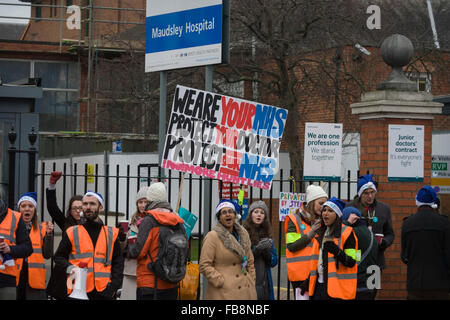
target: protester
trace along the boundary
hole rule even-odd
[[[358,249],[358,242],[352,228],[341,223],[342,211],[345,204],[342,200],[333,197],[323,204],[322,217],[323,225],[319,232],[318,238],[314,239],[312,253],[313,257],[310,266],[310,275],[309,280],[304,282],[301,287],[302,292],[309,291],[309,295],[312,300],[345,299],[355,299],[356,295],[357,278],[356,252]]]
[[[118,238],[119,230],[113,227],[105,226],[98,217],[100,212],[103,208],[104,201],[102,195],[89,191],[83,197],[83,211],[86,221],[81,225],[76,225],[68,228],[64,234],[55,255],[55,263],[66,269],[68,275],[77,273],[75,269],[83,266],[79,263],[87,264],[88,271],[86,282],[86,289],[87,295],[90,300],[110,300],[115,299],[116,292],[122,285],[124,262]],[[67,291],[69,295],[72,291],[69,287]]]
[[[373,234],[378,235],[382,238],[381,243],[379,245],[377,263],[381,269],[386,268],[384,253],[387,248],[392,245],[394,238],[394,233],[392,225],[391,212],[389,206],[376,198],[377,188],[372,174],[368,174],[359,177],[357,184],[357,195],[352,202],[346,204],[346,206],[352,206],[358,208],[362,214],[362,218],[367,219],[368,226],[371,230]]]
[[[356,300],[374,300],[376,295],[376,289],[368,287],[367,282],[368,279],[371,274],[367,272],[367,268],[373,265],[377,265],[378,244],[373,233],[369,229],[367,225],[367,220],[361,218],[361,213],[356,207],[346,207],[342,212],[342,220],[344,224],[352,227],[358,241],[358,248],[356,258],[358,267]]]
[[[17,266],[18,274],[16,279],[17,289],[17,300],[48,300],[45,292],[46,284],[46,276],[45,259],[50,259],[53,254],[53,225],[50,221],[39,224],[37,210],[37,196],[35,192],[29,192],[23,194],[18,201],[17,205],[33,247],[33,253],[28,257],[23,259],[19,258],[15,262]]]
[[[300,209],[296,212],[287,216],[284,223],[286,240],[286,258],[288,277],[294,289],[294,295],[296,299],[300,299],[298,289],[304,281],[308,278],[310,270],[310,262],[312,246],[312,241],[321,226],[321,222],[320,217],[323,203],[325,203],[328,197],[325,191],[319,186],[313,185],[309,185],[306,190],[306,205],[302,203]]]
[[[265,202],[261,200],[258,200],[249,205],[249,213],[244,222],[243,225],[250,237],[256,275],[256,290],[258,300],[274,300],[273,283],[272,278],[271,269],[277,265],[278,261],[277,253],[271,231],[271,226],[269,216],[269,211]]]
[[[146,208],[146,216],[137,222],[138,228],[137,242],[133,244],[129,242],[128,247],[128,258],[137,259],[137,287],[136,294],[137,300],[176,300],[178,294],[177,289],[177,284],[163,278],[159,271],[161,271],[160,266],[161,253],[166,249],[160,246],[166,241],[158,241],[167,235],[167,227],[175,233],[183,235],[182,254],[185,256],[180,258],[181,267],[186,266],[188,249],[187,238],[183,225],[183,221],[178,215],[174,213],[169,203],[161,200],[165,200],[165,185],[160,182],[150,186],[147,192],[147,198],[149,202]]]
[[[407,266],[407,288],[408,294],[407,299],[412,300],[450,300],[450,225],[448,217],[440,215],[434,210],[437,208],[436,199],[436,192],[429,186],[424,186],[417,192],[416,199],[416,204],[418,208],[416,213],[404,219],[402,224],[401,241],[401,259]]]
[[[9,254],[13,259],[26,258],[32,254],[33,250],[31,242],[24,222],[20,213],[9,209],[4,201],[0,199],[0,236],[3,237],[0,243],[0,252],[3,256]],[[0,268],[0,300],[16,300],[17,296],[16,282],[16,278],[18,275],[17,266],[14,261],[13,263],[3,264],[4,268]]]
[[[231,200],[223,199],[218,204],[216,208],[216,217],[218,222],[213,228],[204,238],[199,265],[199,270],[208,280],[205,297],[208,300],[257,300],[255,285],[256,276],[250,238],[246,230],[236,222],[236,212],[239,210]]]
[[[120,300],[136,300],[136,272],[137,264],[136,259],[129,259],[126,257],[127,251],[127,247],[128,241],[132,242],[137,239],[138,230],[137,221],[141,218],[145,217],[145,208],[148,203],[147,194],[148,186],[143,186],[145,187],[140,188],[136,196],[136,211],[132,216],[128,226],[127,235],[125,241],[121,241],[121,246],[125,256],[123,285],[120,297]]]
[[[68,227],[75,225],[81,224],[82,219],[81,215],[82,211],[82,195],[75,195],[70,198],[66,215],[61,211],[57,204],[56,197],[56,183],[60,178],[62,173],[58,171],[53,171],[50,175],[49,185],[46,191],[47,209],[50,215],[54,220],[55,224],[60,227],[63,233]]]

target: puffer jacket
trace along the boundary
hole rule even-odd
[[[147,211],[148,216],[143,219],[139,226],[139,230],[136,243],[128,246],[128,258],[137,259],[137,268],[136,272],[138,289],[139,287],[155,288],[155,274],[146,267],[151,261],[148,254],[150,254],[154,262],[156,260],[158,253],[159,232],[160,228],[159,225],[155,225],[152,216],[159,224],[163,225],[174,226],[179,223],[183,223],[183,220],[176,214],[166,209],[157,208],[159,209]],[[174,288],[177,285],[161,280],[163,279],[157,278],[157,289],[161,290]]]

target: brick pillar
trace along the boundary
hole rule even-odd
[[[432,122],[433,114],[441,113],[442,104],[432,102],[432,95],[426,93],[406,92],[387,90],[381,90],[362,94],[362,102],[351,105],[352,113],[359,115],[361,122],[360,172],[365,174],[368,170],[379,184],[377,195],[377,199],[388,204],[391,209],[392,220],[395,237],[394,243],[385,251],[386,267],[382,275],[381,289],[377,297],[379,299],[406,299],[406,267],[400,259],[401,244],[401,228],[403,218],[416,212],[415,195],[422,186],[431,183]],[[417,125],[423,125],[425,129],[424,138],[424,178],[422,182],[400,182],[388,181],[388,124]]]
[[[403,219],[411,214],[416,212],[415,197],[418,190],[424,185],[431,184],[431,156],[432,134],[432,120],[428,119],[412,119],[380,118],[362,120],[361,127],[360,172],[365,174],[368,170],[379,184],[377,198],[381,201],[386,203],[391,209],[392,221],[395,237],[393,244],[385,251],[386,265],[387,266],[382,275],[382,280],[381,289],[378,296],[379,299],[406,299],[406,265],[400,260],[401,243],[401,228]],[[419,125],[424,125],[425,129],[424,140],[424,182],[398,182],[388,181],[388,124]]]
[[[392,72],[387,79],[377,85],[377,91],[368,92],[361,95],[361,103],[355,103],[350,106],[353,114],[358,114],[361,121],[361,129],[360,172],[370,171],[378,183],[377,199],[390,206],[393,226],[395,237],[393,244],[385,251],[386,268],[383,272],[381,282],[381,289],[377,295],[377,299],[405,299],[407,294],[406,289],[406,281],[407,269],[400,259],[401,245],[401,229],[403,218],[416,212],[415,195],[422,186],[431,183],[431,163],[432,125],[433,115],[442,113],[442,104],[434,102],[431,93],[418,93],[416,85],[407,79],[402,71],[402,67],[408,64],[414,54],[414,49],[410,40],[402,35],[395,34],[386,38],[381,45],[381,51],[383,59],[392,68]],[[424,177],[422,182],[399,182],[388,181],[388,172],[389,124],[412,125],[423,125],[425,129],[424,136]]]

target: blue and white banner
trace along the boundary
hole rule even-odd
[[[170,1],[152,0],[147,0],[146,39],[145,71],[150,72],[173,69],[221,63],[222,51],[222,1],[188,0],[174,0]]]

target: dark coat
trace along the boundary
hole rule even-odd
[[[374,235],[368,228],[366,222],[362,220],[358,220],[354,225],[350,225],[353,229],[358,240],[358,249],[361,253],[361,256],[366,256],[358,262],[358,277],[357,288],[361,291],[367,290],[367,280],[371,274],[367,272],[367,268],[372,265],[376,265],[378,261],[378,245]],[[372,241],[372,247],[369,246]]]
[[[56,190],[51,190],[47,188],[46,191],[46,195],[47,209],[50,215],[54,220],[55,224],[59,226],[64,234],[65,230],[71,226],[77,225],[77,221],[70,215],[66,217],[60,209],[57,204],[56,195]]]
[[[448,217],[437,214],[431,207],[423,206],[418,209],[417,213],[405,218],[402,225],[401,246],[401,259],[407,266],[407,290],[437,290],[450,291],[450,225]]]
[[[378,264],[381,269],[387,268],[386,267],[384,252],[389,246],[391,246],[394,240],[394,231],[392,226],[392,222],[391,213],[389,206],[381,201],[375,200],[373,207],[369,210],[375,209],[375,215],[379,221],[371,223],[372,229],[373,234],[383,234],[384,236],[382,242],[379,247],[378,254]],[[362,206],[359,200],[359,197],[355,197],[353,202],[347,203],[345,207],[352,206],[357,208],[362,212],[363,218],[367,217],[367,212]],[[370,226],[370,220],[369,223]]]
[[[276,249],[273,243],[271,248],[261,251],[257,250],[254,245],[252,248],[252,252],[254,256],[254,264],[255,268],[256,276],[255,284],[257,293],[258,300],[274,300],[273,282],[272,280],[271,269],[277,265],[278,261],[278,257]]]

